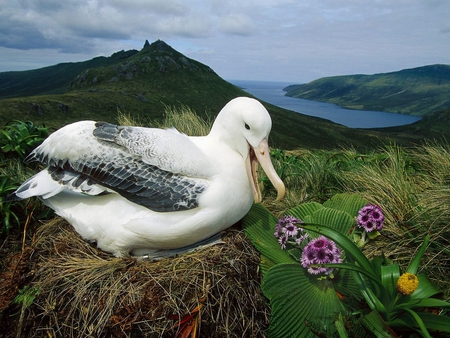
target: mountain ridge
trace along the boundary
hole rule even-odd
[[[285,87],[286,96],[332,103],[351,109],[382,111],[422,116],[434,111],[443,110],[450,107],[450,98],[448,94],[450,90],[450,65],[435,64],[392,72],[369,75],[361,74],[325,77],[310,82],[306,84],[292,85]]]
[[[179,107],[187,106],[203,118],[213,119],[225,104],[235,97],[241,96],[254,97],[248,93],[221,78],[210,67],[183,55],[162,41],[158,40],[150,44],[147,40],[141,50],[121,51],[113,54],[109,57],[100,57],[77,64],[63,64],[39,70],[47,77],[31,79],[24,87],[30,89],[30,83],[48,82],[43,86],[37,86],[31,96],[0,98],[0,125],[4,125],[13,120],[18,119],[44,125],[53,129],[79,120],[93,120],[117,123],[118,111],[147,122],[163,119],[166,107]],[[396,130],[389,133],[348,128],[320,118],[299,114],[263,102],[272,117],[271,145],[285,150],[298,148],[321,149],[348,146],[356,148],[368,148],[378,147],[381,142],[393,140],[401,144],[409,144],[420,141],[422,137],[420,133],[406,134]],[[70,67],[70,71],[64,73],[62,66]],[[26,71],[22,75],[35,75]],[[69,79],[76,70],[80,71]]]

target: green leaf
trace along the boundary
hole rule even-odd
[[[333,284],[330,280],[318,280],[316,276],[311,275],[297,263],[293,264],[279,264],[271,268],[266,274],[261,286],[264,294],[270,301],[272,312],[269,334],[270,337],[316,337],[310,331],[305,322],[311,322],[329,330],[335,330],[334,322],[338,314],[344,309],[334,289]]]
[[[393,265],[384,265],[380,266],[380,272],[381,282],[384,287],[387,291],[387,295],[386,296],[391,299],[397,294],[397,291],[396,284],[400,276],[400,269],[397,263]]]
[[[377,311],[372,311],[363,317],[362,322],[365,327],[376,337],[383,338],[398,337],[386,323]]]
[[[307,216],[311,215],[316,211],[323,208],[324,207],[320,204],[316,202],[309,202],[311,203],[307,203],[301,204],[291,209],[284,213],[284,215],[291,215],[303,221],[304,221]]]
[[[431,313],[418,312],[417,314],[421,319],[423,323],[428,330],[434,331],[450,332],[449,317],[441,315],[435,315]],[[389,325],[394,328],[409,330],[414,327],[418,327],[416,322],[412,316],[408,313],[404,313],[404,314],[398,317],[393,320],[388,322]]]
[[[423,299],[410,299],[409,301],[403,302],[398,304],[397,307],[404,308],[408,307],[409,308],[417,308],[438,307],[450,307],[450,303],[447,302],[443,300],[432,298],[427,298]]]
[[[318,210],[312,215],[313,223],[318,224],[324,224],[342,234],[347,235],[355,224],[355,220],[347,213],[336,209],[327,208],[323,208]]]
[[[449,317],[447,316],[439,315],[435,315],[431,313],[421,313],[423,312],[419,313],[418,314],[427,328],[430,330],[433,330],[446,332],[450,332]]]
[[[264,207],[260,204],[254,204],[242,221],[242,225],[245,233],[251,239],[252,243],[255,247],[267,260],[273,264],[286,263],[292,263],[294,262],[287,251],[281,249],[281,247],[274,235],[277,218]]]
[[[421,260],[429,242],[430,237],[431,236],[427,235],[424,240],[418,251],[416,255],[410,264],[406,272],[408,272],[412,274],[417,275],[418,268]]]
[[[346,330],[343,318],[342,313],[339,313],[339,317],[338,318],[335,322],[335,326],[340,338],[348,338],[348,335]]]
[[[337,194],[323,204],[324,207],[332,208],[346,212],[353,217],[357,216],[359,210],[369,203],[367,200],[363,199],[360,195],[354,194],[342,193],[344,194]]]
[[[405,311],[410,314],[419,328],[423,336],[427,338],[432,338],[432,337],[429,333],[423,321],[417,313],[411,309],[405,308]]]
[[[355,264],[345,263],[329,263],[327,264],[320,264],[320,266],[333,268],[350,270],[351,271],[357,272],[364,275],[372,280],[376,283],[377,283],[381,284],[379,278],[375,275],[369,273],[371,272],[369,272]]]
[[[430,297],[439,294],[440,292],[432,283],[425,274],[420,274],[417,276],[419,280],[418,288],[410,295],[411,299],[421,299]]]

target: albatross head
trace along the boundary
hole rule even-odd
[[[214,123],[212,131],[219,129],[227,129],[221,135],[225,138],[227,143],[234,147],[244,157],[247,172],[252,189],[253,189],[254,199],[256,203],[261,202],[262,198],[257,179],[257,174],[258,162],[277,191],[277,201],[283,199],[285,192],[285,187],[275,170],[271,161],[268,143],[268,137],[271,129],[272,123],[269,113],[259,101],[245,97],[240,97],[232,100],[221,110]]]

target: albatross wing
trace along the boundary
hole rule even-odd
[[[131,127],[120,127],[110,124],[85,121],[67,126],[57,131],[32,153],[27,160],[37,160],[48,165],[47,173],[58,185],[50,184],[44,174],[34,176],[17,191],[16,195],[22,198],[38,195],[45,199],[59,193],[63,187],[72,191],[93,195],[108,192],[114,192],[135,203],[158,212],[185,210],[197,207],[199,196],[209,185],[207,168],[206,164],[208,160],[188,137],[177,132],[159,129]],[[43,193],[43,186],[47,186],[51,191]],[[33,187],[34,191],[24,192]]]

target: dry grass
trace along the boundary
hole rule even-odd
[[[36,234],[28,266],[28,286],[39,288],[40,292],[33,305],[25,310],[21,336],[32,337],[171,337],[175,336],[177,319],[189,313],[198,305],[202,297],[206,297],[201,313],[200,331],[204,337],[263,337],[269,321],[269,310],[260,292],[260,277],[258,273],[259,255],[241,231],[231,229],[223,235],[224,243],[197,252],[155,262],[126,258],[114,258],[100,251],[80,238],[64,220],[58,218],[41,226]],[[18,325],[15,315],[1,337],[15,337]],[[19,311],[21,305],[11,306],[2,316]]]
[[[190,136],[204,136],[208,134],[211,128],[213,121],[209,119],[204,119],[200,117],[189,107],[182,105],[180,107],[166,106],[164,114],[164,120],[160,121],[151,121],[145,120],[137,116],[132,116],[129,114],[119,111],[118,112],[117,120],[120,125],[129,126],[141,126],[159,128],[175,128],[180,132]]]

